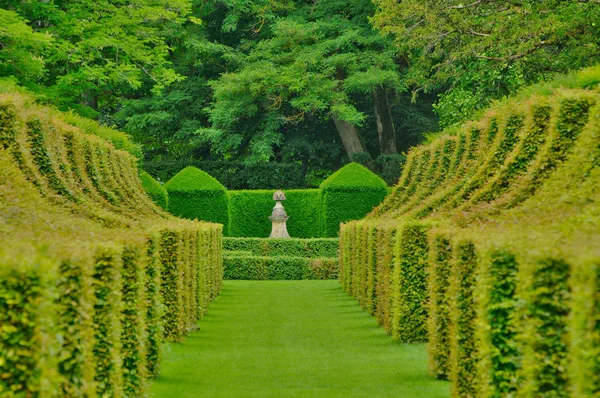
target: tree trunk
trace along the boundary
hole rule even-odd
[[[396,133],[385,89],[378,86],[373,92],[373,98],[374,110],[377,124],[380,152],[382,154],[397,154],[396,139]]]
[[[356,127],[352,124],[346,121],[340,119],[334,114],[332,114],[332,117],[341,139],[347,154],[349,160],[352,160],[352,155],[356,153],[368,153],[368,151],[361,140]]]

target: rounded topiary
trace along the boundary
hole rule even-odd
[[[214,178],[202,170],[190,166],[185,168],[178,173],[164,185],[169,197],[169,211],[173,214],[181,217],[219,223],[223,224],[227,231],[229,217],[228,212],[228,200],[226,188]]]
[[[159,206],[165,210],[168,210],[168,195],[166,189],[157,181],[145,171],[141,171],[140,175],[140,179],[143,187],[146,192],[151,198],[155,204]]]
[[[378,176],[360,164],[350,163],[337,171],[320,184],[321,194],[321,224],[324,237],[334,237],[338,234],[340,222],[361,219],[383,201],[388,191],[387,184]]]

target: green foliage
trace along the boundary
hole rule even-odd
[[[525,330],[522,338],[526,346],[523,352],[523,363],[519,373],[519,394],[551,394],[556,397],[569,397],[567,347],[567,317],[570,311],[569,306],[570,293],[568,280],[570,272],[570,266],[565,261],[549,258],[544,258],[535,263],[530,265],[529,275],[530,279],[526,279],[527,288],[520,294],[520,298],[527,303],[523,310]]]
[[[396,242],[394,257],[394,268],[392,278],[392,337],[400,342],[413,343],[426,341],[427,331],[426,325],[427,315],[426,305],[428,300],[426,267],[428,252],[427,231],[430,226],[416,223],[403,226],[396,236]]]
[[[185,160],[144,161],[144,168],[153,176],[161,181],[167,181],[185,167],[192,166],[199,168],[214,177],[229,190],[286,189],[302,188],[305,184],[301,168],[298,164],[288,163],[266,163],[248,164],[237,161],[207,161]]]
[[[162,318],[164,309],[160,297],[161,265],[159,254],[159,243],[160,237],[156,234],[152,234],[147,241],[147,252],[146,254],[148,261],[146,265],[146,282],[144,296],[146,307],[145,322],[147,339],[145,348],[146,354],[146,365],[148,376],[158,376],[159,362],[161,358],[161,345],[163,337],[163,333]]]
[[[228,207],[228,201],[226,189],[215,179],[206,173],[200,170],[190,166],[182,170],[164,185],[169,195],[169,204],[170,212],[175,215],[181,217],[219,223],[223,224],[227,231],[229,223]]]
[[[0,313],[0,394],[7,397],[18,396],[33,396],[56,392],[58,377],[52,370],[57,357],[51,354],[57,349],[52,327],[53,310],[52,305],[56,292],[53,288],[53,277],[56,264],[42,257],[30,257],[14,253],[2,253],[0,260],[0,305],[3,309]]]
[[[120,350],[120,336],[121,332],[120,315],[120,303],[122,295],[121,289],[122,283],[121,273],[122,269],[122,262],[119,248],[112,245],[106,245],[99,249],[96,255],[92,286],[94,290],[94,310],[93,314],[94,342],[93,350],[94,354],[96,389],[97,396],[112,395],[120,395],[122,391],[122,381]]]
[[[443,5],[435,1],[410,0],[399,3],[392,0],[376,0],[377,11],[373,19],[374,25],[384,33],[392,35],[400,52],[409,59],[407,81],[426,91],[436,88],[438,84],[451,84],[451,88],[444,94],[436,107],[443,127],[472,118],[474,112],[487,106],[491,100],[516,92],[521,86],[549,79],[553,73],[561,73],[598,63],[598,36],[600,27],[596,22],[600,16],[598,9],[594,3],[580,3],[575,1],[557,2],[552,0],[538,1],[526,1],[516,4],[505,2],[477,2],[469,4],[453,1]],[[580,83],[593,85],[597,78],[591,77],[588,82],[584,77]]]
[[[271,257],[247,255],[237,256],[230,256],[225,253],[224,260],[224,279],[231,279],[264,280],[290,280],[313,279],[336,279],[338,266],[336,258],[313,258],[282,256],[271,256]]]
[[[445,236],[441,234],[434,237],[431,246],[429,266],[427,270],[429,294],[427,327],[428,325],[428,348],[430,373],[438,379],[448,379],[450,374],[450,362],[449,357],[450,335],[449,329],[451,320],[450,311],[450,300],[448,288],[450,282],[451,270],[452,248],[450,240]]]
[[[293,257],[322,258],[327,257],[332,258],[338,256],[338,239],[332,238],[299,239],[297,238],[279,239],[243,238],[225,237],[223,241],[223,248],[226,252],[237,251],[244,251],[249,252],[255,256],[282,256]]]
[[[167,210],[168,208],[168,195],[166,189],[159,183],[154,179],[147,173],[144,171],[140,171],[140,180],[144,189],[152,199],[154,203],[161,207],[162,209]]]
[[[58,329],[63,338],[60,357],[58,365],[58,371],[63,378],[60,388],[61,393],[66,396],[94,396],[95,392],[94,379],[95,370],[93,352],[94,336],[92,323],[94,295],[92,287],[92,277],[93,261],[90,255],[79,257],[67,258],[60,263],[58,280],[56,284],[58,295],[56,302],[58,318]]]
[[[457,397],[477,397],[477,366],[478,352],[476,342],[476,306],[473,291],[475,284],[476,272],[478,261],[475,245],[469,241],[460,241],[454,246],[452,258],[454,263],[450,280],[450,289],[449,294],[453,303],[451,309],[450,370],[450,378],[452,382],[452,396]]]
[[[183,288],[183,279],[180,277],[183,272],[183,261],[181,257],[183,253],[183,241],[178,231],[165,229],[160,232],[160,256],[162,265],[160,290],[161,296],[161,301],[166,308],[163,314],[164,338],[168,341],[181,341],[184,333],[184,314],[183,307],[184,303]]]
[[[15,126],[14,125],[16,117],[16,114],[14,106],[10,104],[0,104],[0,144],[5,148],[9,147],[13,143],[16,136]]]
[[[229,211],[230,221],[229,236],[246,237],[267,237],[271,234],[272,223],[268,218],[271,214],[275,203],[273,199],[274,190],[257,190],[253,191],[229,191]],[[286,200],[283,204],[287,214],[290,218],[286,223],[290,236],[297,238],[313,238],[321,236],[318,217],[320,212],[319,190],[285,190]]]
[[[382,201],[387,194],[387,186],[383,180],[359,164],[351,163],[338,170],[320,185],[322,210],[321,221],[325,237],[332,237],[337,236],[340,222],[359,219],[363,217]]]
[[[144,265],[148,261],[145,257],[145,247],[138,243],[131,243],[125,247],[122,253],[122,301],[121,334],[121,351],[123,379],[123,393],[127,396],[144,396],[146,388],[146,357],[145,346],[146,332],[144,322],[146,305],[144,291],[146,282]]]

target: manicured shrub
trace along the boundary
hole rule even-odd
[[[169,198],[169,208],[171,213],[184,218],[195,219],[223,224],[226,231],[229,225],[228,204],[227,193],[225,187],[212,177],[206,173],[194,167],[187,167],[181,171],[165,184],[165,189],[167,190]]]
[[[56,271],[56,263],[41,256],[1,253],[0,258],[0,328],[0,395],[4,397],[23,396],[40,396],[49,395],[58,390],[58,378],[55,370],[57,357],[53,354],[56,350],[56,337],[53,332],[53,323],[54,309],[52,305],[55,298],[54,282],[52,278]]]
[[[393,249],[395,240],[396,228],[387,225],[378,227],[377,250],[377,263],[376,268],[377,272],[375,289],[376,293],[375,315],[379,324],[387,331],[391,334],[392,277],[394,270],[394,266]]]
[[[227,235],[237,237],[269,237],[273,224],[269,218],[275,205],[273,198],[274,190],[257,190],[253,191],[229,191],[230,227]],[[319,217],[320,211],[319,190],[310,189],[302,190],[285,190],[286,199],[283,203],[287,214],[290,218],[287,222],[287,228],[290,235],[295,238],[312,238],[319,237],[323,234],[319,229]]]
[[[419,223],[410,223],[401,227],[396,236],[396,244],[394,248],[394,268],[392,278],[392,323],[391,328],[393,338],[405,343],[425,342],[427,335],[426,321],[427,317],[427,279],[426,268],[428,253],[427,231],[430,225]]]
[[[364,304],[363,308],[373,316],[376,307],[377,299],[376,293],[377,273],[377,253],[376,249],[378,244],[377,240],[378,238],[378,232],[373,223],[370,223],[366,225],[368,237],[366,244],[366,260],[363,264],[365,271],[365,290],[363,294],[364,300],[363,298]]]
[[[170,228],[165,228],[160,231],[160,248],[159,250],[162,267],[160,271],[161,279],[160,288],[161,300],[165,308],[163,315],[163,328],[165,341],[181,341],[184,334],[185,325],[184,310],[183,279],[183,266],[184,244],[180,231]]]
[[[321,184],[321,200],[323,236],[328,237],[337,237],[341,222],[363,218],[367,214],[376,206],[380,204],[387,194],[387,186],[383,180],[359,164],[351,163],[338,170]]]
[[[239,238],[227,237],[223,239],[223,249],[228,252],[233,251],[247,251],[257,256],[285,256],[314,258],[333,257],[338,257],[338,238],[332,238],[299,239],[295,238],[278,239],[272,238]]]
[[[452,383],[452,397],[477,397],[477,366],[478,354],[476,340],[476,305],[473,291],[475,284],[476,272],[478,261],[475,245],[469,240],[461,240],[456,243],[453,252],[452,276],[450,281],[451,313],[450,365],[450,379]]]
[[[451,240],[445,234],[437,234],[432,237],[428,273],[429,302],[428,307],[428,348],[430,373],[438,379],[448,379],[450,374],[449,352],[450,338],[450,301],[448,288],[450,283],[452,252]]]
[[[144,322],[146,309],[145,294],[144,288],[147,282],[145,275],[146,254],[144,245],[137,242],[133,242],[126,245],[122,253],[122,297],[121,338],[121,351],[123,379],[123,392],[125,396],[143,396],[146,389],[146,337],[146,332]]]
[[[94,354],[96,389],[97,396],[118,396],[122,394],[123,381],[122,379],[120,349],[121,325],[121,316],[120,312],[122,277],[121,279],[122,265],[121,252],[120,248],[114,245],[105,244],[97,249],[95,256],[95,264],[93,276],[94,302],[93,320],[95,341],[93,350]]]
[[[519,296],[526,303],[523,309],[523,317],[524,331],[520,341],[523,346],[523,360],[522,367],[518,373],[518,394],[522,396],[539,396],[550,395],[554,397],[569,397],[567,349],[567,323],[569,312],[570,291],[568,282],[570,271],[569,265],[561,259],[544,258],[532,263],[524,265],[523,285],[520,289]]]
[[[165,210],[168,210],[168,195],[166,189],[162,185],[152,178],[149,174],[144,171],[140,171],[140,179],[142,183],[143,187],[146,192],[151,198],[153,202]]]
[[[311,259],[300,257],[276,256],[277,257],[254,256],[232,256],[224,255],[224,279],[268,280],[290,280],[313,279],[333,279],[337,278],[337,259],[333,258]]]
[[[583,262],[573,270],[570,286],[572,294],[572,303],[569,322],[570,344],[570,359],[568,369],[571,388],[571,396],[597,396],[600,392],[600,262]]]
[[[60,388],[60,395],[73,397],[80,396],[95,396],[95,374],[93,345],[94,341],[94,331],[93,324],[94,292],[92,286],[92,274],[94,267],[94,261],[92,256],[83,252],[89,252],[94,249],[87,247],[83,247],[82,252],[73,254],[65,253],[64,258],[60,263],[58,277],[56,283],[57,292],[56,311],[58,330],[63,339],[60,350],[61,354],[58,364],[58,370],[62,378]]]
[[[519,329],[517,315],[517,300],[516,295],[518,264],[514,255],[508,251],[495,249],[488,254],[485,293],[485,297],[480,305],[483,310],[484,321],[487,326],[486,331],[480,339],[479,356],[485,359],[480,361],[480,379],[479,384],[480,394],[484,396],[510,396],[516,394],[517,386],[517,371],[520,366],[520,354],[517,341]]]
[[[14,143],[16,136],[16,130],[14,125],[16,120],[16,113],[14,105],[10,104],[0,104],[0,143],[2,147],[7,148]]]
[[[148,261],[146,265],[146,282],[144,296],[146,307],[145,321],[146,331],[146,362],[147,372],[149,376],[158,376],[159,364],[161,356],[161,346],[163,335],[162,316],[163,318],[163,307],[160,298],[161,264],[160,259],[159,246],[160,236],[156,233],[152,233],[148,235],[147,244],[147,257]]]

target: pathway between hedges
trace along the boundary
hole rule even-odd
[[[221,295],[211,306],[209,312],[200,323],[200,330],[190,336],[181,344],[170,344],[162,362],[161,375],[154,381],[151,390],[153,397],[368,397],[449,397],[449,383],[437,381],[427,374],[426,353],[425,345],[406,345],[395,343],[376,323],[375,319],[362,311],[354,301],[343,293],[337,281],[225,281]]]

